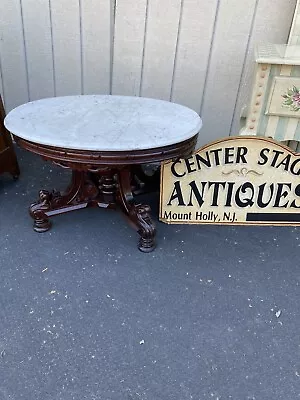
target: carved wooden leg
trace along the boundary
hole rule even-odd
[[[98,197],[99,193],[99,189],[93,180],[89,177],[88,173],[80,171],[72,171],[72,181],[65,194],[56,191],[50,192],[42,189],[39,193],[39,200],[30,206],[29,212],[34,221],[34,230],[37,232],[45,232],[52,226],[48,217],[87,207],[90,201],[92,201]]]
[[[37,232],[44,232],[50,229],[51,225],[51,222],[50,222],[46,213],[50,208],[50,201],[51,195],[48,191],[44,190],[40,190],[39,195],[39,201],[32,204],[31,205],[29,209],[29,212],[31,216],[34,220],[34,230]]]
[[[155,240],[156,230],[155,225],[151,218],[150,214],[151,210],[148,205],[136,204],[133,197],[131,185],[132,181],[130,168],[123,168],[118,173],[118,177],[119,185],[117,198],[118,202],[122,209],[125,214],[127,215],[132,226],[136,229],[140,236],[138,247],[142,252],[151,252],[155,247]]]

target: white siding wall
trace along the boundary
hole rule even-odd
[[[84,93],[107,93],[153,97],[173,101],[189,106],[201,114],[204,124],[199,143],[203,144],[220,137],[238,133],[243,106],[247,104],[251,89],[254,60],[253,50],[256,43],[264,41],[286,44],[294,10],[297,0],[80,0],[0,0],[0,90],[3,95],[7,111],[24,102],[44,97]]]

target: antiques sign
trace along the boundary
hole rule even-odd
[[[241,136],[228,138],[213,143],[201,148],[194,154],[187,158],[162,163],[161,174],[160,220],[167,223],[231,224],[282,225],[300,225],[300,154],[293,153],[290,149],[272,140],[260,137]]]

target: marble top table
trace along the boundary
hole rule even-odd
[[[22,105],[11,111],[5,119],[5,124],[8,130],[19,137],[40,144],[71,149],[111,151],[122,151],[139,150],[170,145],[189,139],[199,132],[202,124],[200,118],[197,113],[183,106],[165,101],[136,97],[88,95],[86,96],[71,96],[43,99]]]
[[[39,191],[39,200],[30,206],[30,214],[34,220],[34,229],[38,232],[43,232],[51,228],[49,217],[89,206],[114,208],[118,205],[127,216],[140,235],[139,249],[145,252],[152,251],[154,247],[155,227],[151,219],[149,206],[134,203],[132,191],[137,167],[143,164],[181,157],[190,155],[195,146],[198,133],[203,123],[197,113],[186,107],[166,101],[136,97],[100,95],[82,95],[51,98],[30,102],[13,109],[5,119],[5,126],[14,136],[16,141],[20,146],[72,171],[72,183],[64,194],[43,190]]]

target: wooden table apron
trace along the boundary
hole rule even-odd
[[[187,157],[192,153],[196,145],[197,135],[187,140],[171,145],[151,149],[127,151],[101,151],[81,150],[61,148],[38,144],[18,137],[14,135],[16,141],[19,146],[56,164],[72,170],[72,181],[64,194],[56,191],[39,190],[39,200],[31,205],[29,211],[31,216],[34,220],[34,230],[38,232],[46,232],[51,226],[50,217],[67,212],[91,206],[107,208],[120,208],[127,217],[131,225],[136,229],[140,236],[138,247],[142,252],[151,252],[155,247],[156,227],[150,215],[151,211],[149,206],[134,202],[132,190],[134,167],[142,164]]]

